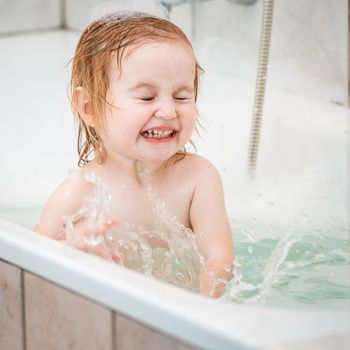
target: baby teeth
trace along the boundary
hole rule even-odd
[[[163,138],[171,136],[173,134],[174,130],[149,130],[151,131],[146,131],[142,133],[143,135],[144,136],[148,138]]]

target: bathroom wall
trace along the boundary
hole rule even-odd
[[[63,4],[62,0],[14,0],[10,1],[2,0],[0,3],[0,35],[15,33],[19,33],[25,31],[29,31],[41,29],[52,29],[61,27],[62,17],[62,12]]]
[[[338,104],[347,104],[348,98],[347,50],[348,34],[348,0],[285,0],[275,2],[268,85],[272,87]],[[249,80],[255,79],[255,75],[263,4],[263,0],[258,0],[254,5],[246,6],[227,0],[199,1],[195,4],[195,25],[191,31],[191,5],[184,4],[173,7],[170,18],[184,29],[191,38],[196,43],[197,49],[203,53],[210,53],[212,59],[205,68],[216,68]],[[58,28],[62,25],[79,31],[84,28],[94,14],[93,9],[104,4],[106,8],[111,5],[124,8],[140,8],[145,10],[155,8],[152,0],[142,2],[129,0],[117,1],[90,0],[15,0],[0,2],[0,34],[20,32],[30,30]]]
[[[282,1],[274,1],[274,11],[271,43],[270,62],[268,74],[268,87],[276,88],[293,93],[332,102],[338,104],[347,104],[348,94],[347,64],[348,60],[347,44],[348,38],[348,0],[286,0]],[[216,66],[225,72],[229,72],[246,79],[255,79],[261,20],[263,9],[263,0],[258,0],[256,4],[251,6],[243,6],[224,0],[216,0],[197,4],[197,15],[196,30],[198,47],[208,52],[215,57]],[[220,49],[222,42],[224,42],[224,50]]]
[[[103,3],[107,3],[106,1],[98,0],[66,0],[65,11],[65,23],[68,28],[73,29],[80,31],[91,21],[94,9],[98,5]]]
[[[268,83],[270,87],[338,104],[348,104],[347,52],[348,30],[347,26],[348,8],[348,0],[285,0],[274,2],[273,32],[271,41],[270,68],[268,74]],[[263,4],[263,0],[259,0],[251,6],[246,6],[225,0],[195,2],[195,25],[192,31],[191,26],[191,5],[186,3],[173,7],[169,17],[182,28],[195,44],[199,55],[206,56],[210,55],[210,59],[205,58],[205,69],[218,69],[245,79],[255,80]],[[99,0],[66,0],[66,22],[68,27],[80,30],[89,22],[93,13],[92,8],[98,4],[111,3]],[[140,1],[114,1],[122,7],[129,5],[139,8]],[[140,9],[148,10],[152,1],[143,1]]]

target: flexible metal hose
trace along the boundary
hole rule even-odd
[[[248,155],[248,173],[252,179],[255,177],[260,138],[262,121],[263,110],[265,93],[267,72],[269,56],[271,32],[272,27],[273,11],[274,0],[264,0],[263,9],[262,25],[258,61],[256,85],[254,104],[250,137]]]

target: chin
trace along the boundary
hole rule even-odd
[[[174,151],[172,152],[158,152],[160,153],[155,152],[154,154],[148,156],[145,160],[146,162],[157,163],[162,163],[168,160],[175,155],[178,151]]]

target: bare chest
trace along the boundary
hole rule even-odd
[[[178,186],[174,189],[170,182],[168,185],[161,188],[157,188],[142,186],[135,186],[124,184],[120,186],[113,186],[110,191],[111,196],[110,211],[111,215],[120,221],[152,228],[156,222],[171,220],[176,220],[187,227],[191,227],[189,214],[191,199],[191,190],[185,186]]]

